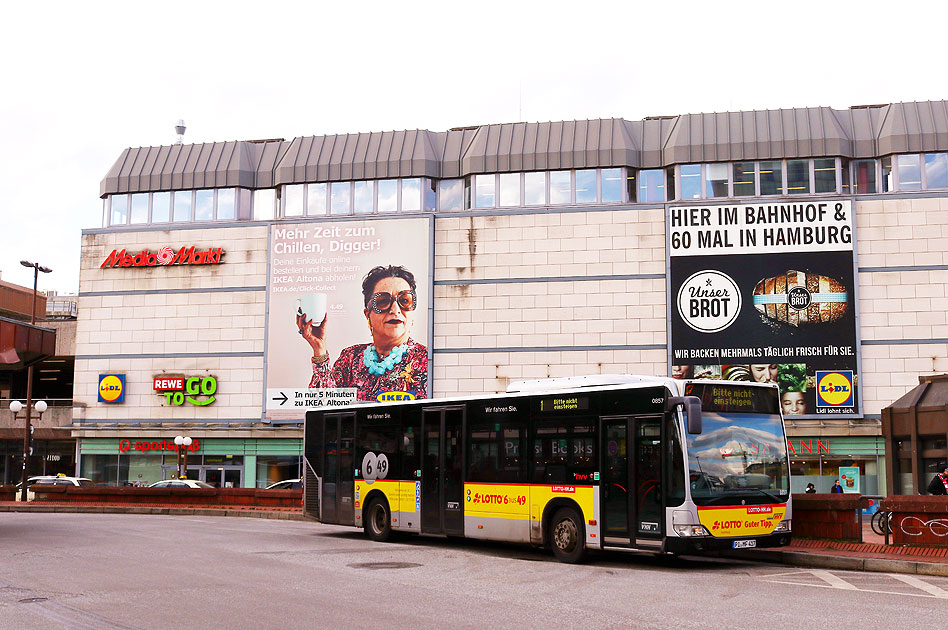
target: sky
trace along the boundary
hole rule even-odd
[[[758,3],[704,2],[511,2],[353,3],[204,1],[147,3],[87,2],[12,3],[5,7],[0,52],[3,58],[0,151],[0,280],[31,287],[34,273],[18,264],[25,259],[54,269],[39,279],[39,290],[77,292],[81,230],[101,226],[100,182],[125,148],[174,144],[174,122],[185,119],[189,143],[409,129],[443,131],[452,127],[493,123],[608,118],[642,119],[646,116],[818,106],[845,108],[855,105],[948,98],[944,28],[948,4],[939,2],[810,1]]]

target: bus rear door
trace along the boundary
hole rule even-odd
[[[354,434],[355,412],[327,413],[323,418],[324,423],[325,449],[321,469],[323,473],[322,496],[322,522],[354,525],[354,504],[353,500],[354,488]]]
[[[450,407],[446,408],[426,408],[423,413],[423,431],[421,493],[421,529],[423,533],[454,535],[464,535],[463,520],[462,439],[464,407]]]
[[[601,442],[601,459],[600,500],[603,542],[607,545],[651,547],[660,547],[664,532],[664,512],[661,491],[662,452],[661,445],[662,416],[602,417],[600,430]]]

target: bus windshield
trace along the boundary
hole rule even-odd
[[[755,504],[786,501],[789,495],[789,477],[786,442],[780,415],[776,414],[703,412],[704,431],[700,434],[687,436],[690,487],[692,498],[696,505],[721,505],[738,503]]]

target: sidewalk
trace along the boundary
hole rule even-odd
[[[863,526],[863,543],[854,543],[842,541],[807,539],[796,538],[789,546],[781,548],[727,552],[728,556],[742,559],[808,567],[833,569],[943,576],[948,576],[948,548],[886,546],[884,537],[873,533],[867,518]]]

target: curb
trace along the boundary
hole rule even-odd
[[[0,512],[68,513],[125,514],[138,514],[184,516],[211,516],[260,518],[264,519],[306,521],[301,512],[277,512],[261,510],[196,508],[172,507],[116,506],[64,506],[42,505],[0,505]]]
[[[758,550],[760,551],[726,552],[721,556],[757,562],[765,562],[805,567],[874,572],[912,574],[948,577],[948,563],[908,560],[903,558],[895,559],[818,554],[794,551],[776,550]]]

